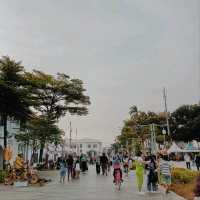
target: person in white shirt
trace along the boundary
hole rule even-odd
[[[189,154],[185,154],[184,159],[185,160],[187,169],[191,169],[191,158]]]
[[[80,167],[79,158],[76,162],[75,167],[75,178],[78,179],[80,175]]]

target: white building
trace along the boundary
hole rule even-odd
[[[66,139],[65,146],[65,151],[70,152],[68,151],[74,152],[78,155],[82,154],[87,154],[89,156],[96,156],[101,154],[102,152],[102,142],[98,140],[94,139],[86,138],[82,139],[72,139],[71,142],[71,149],[70,146],[70,140],[68,139]]]

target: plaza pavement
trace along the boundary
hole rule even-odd
[[[64,184],[59,183],[59,174],[57,171],[45,172],[41,174],[52,179],[52,182],[42,187],[33,187],[19,188],[8,186],[0,185],[0,200],[181,200],[181,198],[172,193],[166,195],[160,190],[156,193],[151,194],[147,193],[143,195],[139,194],[137,191],[135,179],[135,173],[131,172],[128,178],[124,177],[124,182],[121,191],[117,191],[115,187],[112,182],[112,175],[107,176],[101,176],[103,175],[96,176],[94,167],[90,167],[89,171],[85,174],[81,174],[80,180],[75,180],[68,182]]]

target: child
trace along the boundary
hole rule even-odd
[[[115,184],[115,179],[116,173],[119,169],[120,173],[121,181],[123,181],[122,176],[122,172],[120,162],[118,159],[114,161],[113,164],[114,171],[113,172],[114,181],[113,181]]]
[[[61,162],[60,165],[60,183],[64,183],[65,182],[66,172],[67,172],[65,163],[63,162]]]

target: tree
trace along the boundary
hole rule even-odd
[[[156,127],[157,142],[162,143],[164,142],[164,138],[162,134],[162,125],[164,128],[165,120],[166,120],[164,115],[155,113],[150,111],[146,112],[138,110],[136,106],[131,106],[129,114],[130,114],[130,118],[124,121],[124,125],[122,129],[121,134],[117,137],[118,139],[118,143],[123,145],[124,147],[127,141],[132,141],[135,145],[134,146],[138,148],[138,145],[140,145],[140,149],[144,149],[144,142],[150,138],[150,127],[149,125],[154,123],[155,124],[160,125],[160,127]]]
[[[58,127],[55,123],[56,122],[49,119],[45,116],[40,116],[34,118],[26,124],[23,127],[23,131],[17,134],[16,137],[17,140],[24,143],[26,145],[32,145],[33,149],[33,153],[34,155],[36,148],[35,150],[38,140],[40,143],[40,154],[39,161],[42,162],[43,155],[43,151],[46,143],[56,144],[54,145],[56,145],[61,143],[62,139],[63,131],[60,129]]]
[[[183,105],[174,111],[171,116],[170,123],[171,121],[172,137],[175,141],[176,140],[188,142],[188,141],[195,140],[200,141],[200,105]]]
[[[134,117],[134,114],[135,116],[138,112],[138,110],[137,106],[133,105],[135,106],[131,106],[129,112],[130,116],[133,117]]]
[[[32,92],[37,100],[37,105],[36,103],[34,107],[39,115],[43,116],[46,121],[44,122],[50,126],[57,121],[68,112],[71,114],[84,115],[88,114],[88,110],[87,106],[91,104],[90,103],[89,97],[84,94],[86,90],[84,89],[82,80],[76,79],[72,79],[67,75],[58,73],[57,76],[48,75],[43,72],[34,70],[32,73],[26,73],[26,76],[32,86]],[[43,135],[44,138],[40,137],[41,146],[40,153],[40,160],[42,156],[47,136]],[[50,134],[47,130],[46,133]]]
[[[86,90],[84,89],[82,80],[76,79],[70,79],[68,75],[58,73],[56,77],[43,73],[44,72],[34,70],[34,72],[26,74],[27,78],[32,84],[32,88],[33,92],[37,98],[38,104],[34,108],[39,111],[42,115],[45,115],[52,119],[58,119],[63,116],[68,112],[71,114],[84,115],[88,114],[87,106],[91,104],[90,103],[89,97],[84,94]]]
[[[32,110],[31,112],[30,106],[32,102],[29,93],[26,80],[24,76],[24,69],[20,62],[15,62],[17,61],[12,60],[7,56],[5,56],[0,59],[0,113],[4,129],[4,148],[8,147],[7,146],[7,139],[8,135],[7,126],[7,122],[8,118],[14,118],[20,120],[25,120],[30,119],[32,115]]]

